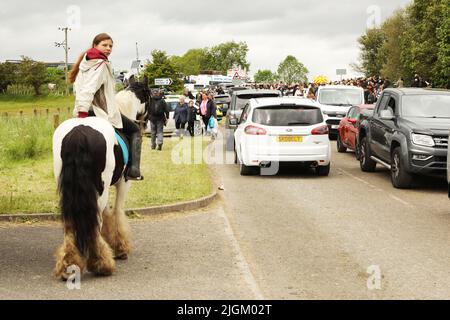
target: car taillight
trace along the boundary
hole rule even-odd
[[[266,135],[267,133],[265,129],[258,127],[250,125],[246,127],[244,131],[245,131],[246,134],[251,135]]]
[[[313,129],[311,132],[312,135],[328,135],[329,133],[329,131],[328,126],[324,125]]]

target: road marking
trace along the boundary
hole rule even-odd
[[[257,283],[243,254],[239,244],[232,229],[230,222],[223,209],[224,208],[220,208],[218,216],[224,218],[225,230],[226,235],[229,237],[236,255],[237,264],[238,268],[240,268],[246,282],[249,286],[256,300],[265,300],[263,295]]]
[[[357,177],[343,169],[339,168],[337,170],[346,175],[354,179],[367,185],[376,191],[380,192],[384,192],[388,193],[386,191],[381,189],[374,185],[362,179]],[[411,204],[391,194],[388,194],[390,198],[404,205],[409,207],[414,208],[414,205]]]

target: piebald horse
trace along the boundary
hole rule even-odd
[[[126,167],[125,158],[113,127],[108,121],[98,117],[89,117],[85,118],[74,118],[63,122],[55,131],[53,138],[54,173],[58,186],[61,213],[64,230],[64,242],[56,251],[56,265],[54,270],[55,276],[64,280],[69,278],[68,268],[74,265],[78,266],[81,272],[89,271],[97,275],[111,275],[115,270],[115,259],[127,259],[131,249],[129,224],[124,211],[124,203],[131,183],[124,178],[124,171]],[[139,120],[146,122],[150,100],[150,92],[147,79],[142,82],[137,82],[132,79],[129,87],[116,95],[115,99],[120,112],[132,120]],[[113,185],[117,190],[114,208],[110,210],[108,206],[109,189]]]

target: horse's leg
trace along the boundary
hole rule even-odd
[[[64,240],[63,244],[57,250],[55,254],[56,261],[56,265],[54,271],[55,276],[63,280],[67,280],[72,273],[68,273],[68,268],[73,265],[79,266],[81,273],[85,272],[86,262],[82,256],[77,248],[74,234],[70,226],[64,225]]]
[[[114,210],[113,213],[106,209],[103,213],[103,222],[102,235],[111,246],[114,251],[115,258],[120,259],[126,259],[131,250],[131,248],[129,240],[130,228],[128,220],[125,214],[124,205],[128,191],[130,186],[130,182],[127,182],[122,178],[116,185],[117,192]]]
[[[110,275],[115,271],[115,262],[113,258],[113,252],[111,248],[105,240],[104,240],[100,231],[102,228],[103,221],[102,220],[102,214],[107,206],[109,190],[106,188],[103,194],[99,199],[98,202],[100,226],[100,230],[98,231],[96,236],[95,243],[90,246],[89,251],[89,257],[87,262],[87,266],[88,270],[96,274],[105,276]]]

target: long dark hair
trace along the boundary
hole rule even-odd
[[[84,57],[88,50],[85,50],[79,57],[69,74],[69,79],[71,83],[74,83],[78,74],[80,65]],[[97,45],[101,42],[106,40],[110,40],[113,41],[111,37],[107,34],[105,33],[101,33],[94,37],[91,48]]]

